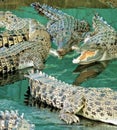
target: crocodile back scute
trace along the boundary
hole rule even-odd
[[[20,116],[17,110],[12,110],[8,111],[10,110],[6,110],[4,111],[0,111],[0,130],[15,130],[13,129],[18,130],[25,130],[23,129],[28,130],[34,130],[34,126],[35,128],[34,124],[29,123],[28,121],[24,119],[24,114],[23,112]]]

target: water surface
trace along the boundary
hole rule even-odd
[[[0,89],[0,110],[11,109],[15,109],[19,110],[19,113],[25,113],[25,118],[30,121],[30,122],[35,124],[35,129],[38,130],[62,130],[60,129],[69,130],[116,130],[117,128],[111,125],[105,124],[99,122],[95,122],[90,120],[88,120],[81,118],[81,123],[77,124],[70,125],[66,125],[64,122],[59,119],[59,112],[57,111],[52,112],[48,109],[47,108],[43,108],[39,109],[35,107],[30,107],[25,105],[23,101],[24,101],[24,95],[28,87],[28,82],[25,78],[20,78],[24,75],[21,73],[17,75],[17,79],[14,83],[10,83],[6,84],[8,82],[4,82],[6,85],[2,86],[3,82],[1,82]],[[70,52],[69,54],[65,56],[62,60],[52,56],[49,56],[47,60],[45,69],[43,71],[50,75],[54,76],[59,79],[68,83],[72,84],[77,77],[78,77],[80,73],[73,73],[73,72],[77,66],[78,65],[76,65],[72,63],[72,59],[77,57],[77,53],[73,52]],[[88,80],[84,80],[80,85],[84,87],[109,87],[115,90],[116,92],[117,88],[117,60],[113,60],[108,63],[108,64],[104,70],[98,75],[94,78],[89,78]],[[116,13],[117,15],[117,10],[113,9],[96,9],[82,8],[79,8],[75,9],[66,9],[62,10],[73,16],[80,19],[84,19],[90,22],[91,25],[92,17],[93,16],[95,12],[97,12],[103,16],[111,25],[117,29],[117,20]],[[38,15],[31,7],[23,7],[17,10],[12,10],[15,14],[21,17],[26,18],[26,17],[30,18],[34,18],[40,21],[41,23],[46,24],[47,20],[47,19],[43,17]]]

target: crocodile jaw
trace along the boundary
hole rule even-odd
[[[99,55],[99,50],[96,50],[96,51],[88,51],[86,50],[81,52],[81,55],[76,58],[76,59],[73,59],[73,61],[72,61],[74,64],[88,64],[96,61],[100,61],[102,57],[101,55]],[[98,55],[99,55],[99,56]]]

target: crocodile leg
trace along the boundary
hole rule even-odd
[[[82,95],[77,95],[77,99],[76,96],[71,97],[67,100],[64,102],[63,107],[63,108],[60,112],[60,118],[66,122],[68,124],[70,124],[80,122],[79,117],[75,115],[77,114],[81,111],[84,106],[84,100]]]
[[[61,110],[60,113],[60,118],[66,122],[68,124],[76,123],[80,121],[79,119],[80,118],[75,115],[75,114],[64,112],[66,111]]]

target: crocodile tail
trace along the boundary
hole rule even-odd
[[[93,27],[95,30],[96,31],[103,31],[101,30],[105,31],[103,30],[107,31],[105,30],[110,30],[114,31],[115,29],[107,23],[108,22],[104,20],[103,17],[102,17],[97,13],[96,13],[93,18]]]
[[[44,15],[51,20],[54,20],[55,21],[60,19],[67,15],[68,14],[66,14],[61,11],[51,7],[52,6],[45,5],[47,4],[42,4],[42,5],[38,2],[34,2],[36,3],[32,3],[31,5],[38,13],[42,15],[43,14]]]
[[[35,128],[34,124],[29,123],[28,121],[24,119],[24,114],[23,112],[20,116],[17,110],[13,111],[15,110],[9,110],[11,111],[6,110],[4,111],[0,111],[0,130],[5,130],[16,129],[21,130],[25,128],[26,129],[30,130],[34,130],[34,126]]]

